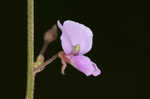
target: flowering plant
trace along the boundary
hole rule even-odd
[[[64,72],[67,66],[67,63],[71,64],[72,66],[78,70],[83,73],[87,76],[94,75],[92,76],[97,76],[101,74],[101,71],[96,64],[92,61],[87,56],[83,55],[87,53],[91,50],[93,41],[93,34],[91,30],[91,29],[84,25],[70,20],[65,21],[63,25],[58,21],[57,22],[57,26],[56,24],[50,29],[45,33],[44,38],[44,43],[42,48],[38,56],[37,57],[36,62],[34,62],[34,6],[34,0],[28,0],[28,63],[27,82],[27,88],[26,99],[33,99],[34,89],[34,80],[37,73],[41,71],[49,64],[58,57],[61,59],[62,66],[61,71],[62,74],[66,74]],[[57,36],[57,31],[58,31],[57,27],[62,31],[62,33],[60,38],[63,51],[58,52],[58,53],[49,59],[45,61],[45,59],[44,54],[46,50],[48,45],[56,39],[58,35]]]
[[[87,56],[83,56],[91,50],[92,46],[93,34],[90,28],[89,28],[82,24],[69,20],[66,20],[63,25],[58,21],[57,24],[60,29],[62,32],[62,34],[60,38],[61,40],[61,44],[64,51],[64,52],[59,53],[59,58],[60,56],[63,66],[61,71],[63,75],[64,73],[64,71],[67,65],[66,66],[66,62],[72,65],[73,67],[82,72],[87,76],[93,75],[94,76],[98,76],[101,72],[100,70],[94,62],[90,60]]]

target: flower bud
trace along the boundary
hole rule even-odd
[[[36,66],[34,67],[37,67],[41,65],[44,61],[44,56],[40,54],[37,58],[36,62]]]
[[[56,39],[58,34],[57,33],[57,28],[56,24],[54,25],[53,26],[53,27],[46,32],[44,36],[44,41],[48,43],[49,43],[55,40]]]

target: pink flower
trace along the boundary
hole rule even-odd
[[[101,74],[101,72],[100,70],[94,62],[90,60],[91,59],[86,56],[83,55],[87,53],[91,50],[92,46],[93,34],[90,28],[89,28],[82,24],[69,20],[66,20],[63,25],[58,21],[57,24],[60,29],[62,32],[62,34],[60,38],[61,40],[62,47],[64,51],[64,53],[62,62],[63,64],[62,71],[63,73],[66,67],[65,61],[71,64],[75,68],[81,72],[82,72],[87,76],[94,75],[92,76],[97,76]]]

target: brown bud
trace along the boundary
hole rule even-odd
[[[44,41],[48,43],[52,42],[52,41],[56,40],[58,34],[57,33],[57,28],[56,24],[54,25],[53,26],[53,27],[46,32],[44,36]]]
[[[36,64],[35,65],[40,66],[44,61],[44,56],[40,54],[37,58],[36,60]],[[35,67],[36,67],[37,66],[35,66]]]

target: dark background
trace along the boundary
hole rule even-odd
[[[91,0],[87,1],[83,0],[78,1],[74,0],[35,0],[35,59],[38,54],[42,46],[43,42],[43,33],[49,29],[59,19],[62,23],[66,20],[73,20],[84,24],[92,29],[94,35],[93,42],[93,47],[91,51],[86,55],[90,57],[100,67],[102,71],[102,75],[95,77],[86,77],[86,76],[70,66],[66,70],[66,76],[61,75],[60,71],[61,67],[61,63],[59,59],[56,59],[52,64],[48,65],[46,69],[37,75],[36,79],[35,90],[35,99],[54,99],[65,98],[69,99],[71,98],[86,99],[84,98],[93,99],[114,99],[136,99],[137,87],[137,77],[142,71],[145,65],[149,67],[150,63],[147,63],[150,57],[149,34],[149,22],[150,22],[148,14],[148,3],[144,2],[126,1],[117,2],[119,1],[109,1]],[[1,36],[4,43],[1,45],[2,53],[2,66],[6,66],[6,69],[1,69],[4,80],[1,80],[1,89],[5,94],[1,93],[1,97],[5,96],[4,99],[8,99],[7,97],[14,99],[24,99],[26,87],[27,58],[27,19],[26,0],[22,1],[10,1],[3,5],[5,9],[3,11],[2,17],[8,19],[2,21],[3,26],[7,27],[2,29],[6,32],[0,33],[4,35]],[[46,53],[46,59],[52,56],[59,51],[62,50],[59,38],[55,42],[51,43]],[[61,33],[59,30],[59,36]],[[7,86],[3,86],[4,83]],[[3,49],[3,45],[5,49]]]

